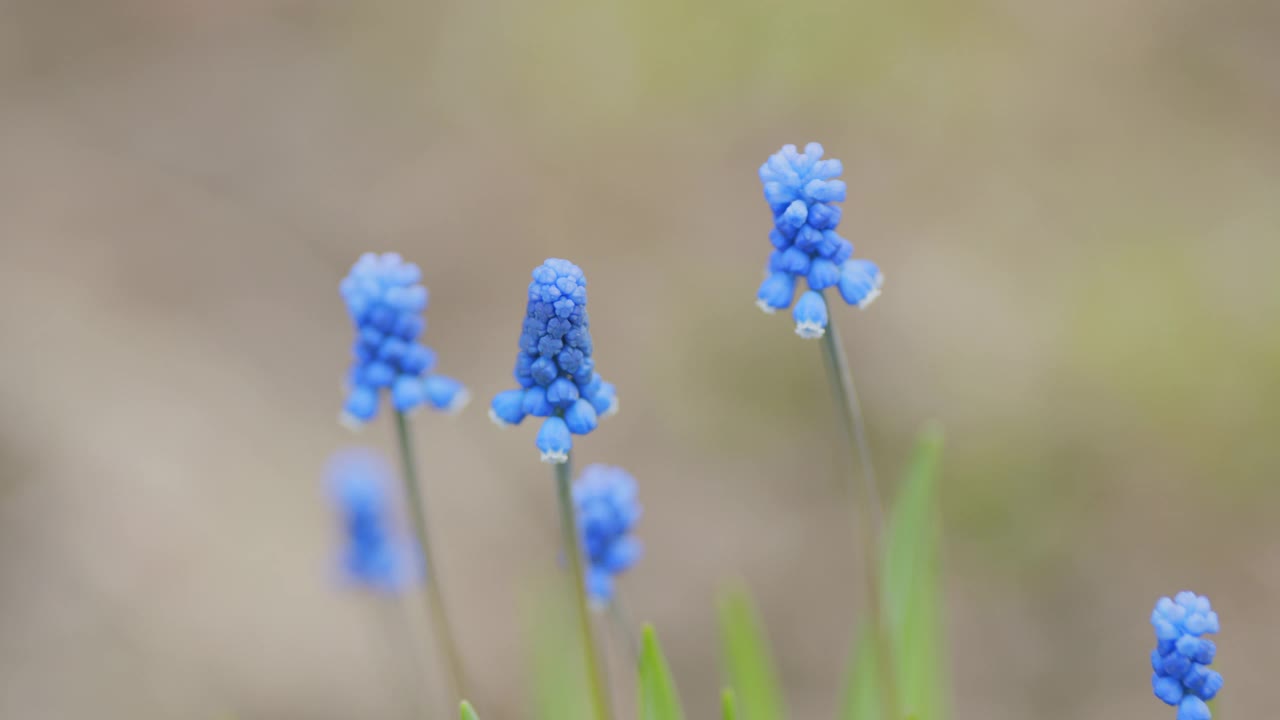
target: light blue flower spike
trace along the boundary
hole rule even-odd
[[[796,292],[799,279],[803,278],[811,291],[821,292],[834,287],[848,304],[864,308],[879,294],[884,280],[875,264],[863,260],[851,260],[853,246],[835,231],[842,218],[841,208],[833,204],[845,200],[848,188],[838,177],[844,170],[839,160],[822,158],[823,147],[811,142],[801,153],[794,145],[787,145],[768,159],[758,170],[765,197],[774,216],[774,226],[769,236],[773,248],[768,265],[766,279],[757,292],[757,305],[767,313],[790,307]],[[827,323],[824,319],[819,323],[816,306],[802,294],[801,300],[809,304],[804,313],[794,310],[798,333],[805,337],[821,337]],[[824,304],[822,312],[825,319],[827,309]]]
[[[518,345],[520,349],[513,374],[521,389],[504,391],[494,398],[490,410],[491,417],[501,424],[518,424],[527,416],[548,418],[538,435],[538,446],[545,461],[558,462],[562,451],[567,459],[570,434],[586,435],[597,427],[598,420],[616,410],[616,393],[612,385],[603,382],[596,372],[587,310],[586,280],[580,268],[566,260],[550,259],[534,270],[527,294],[528,301]]]
[[[825,333],[828,322],[827,304],[820,293],[810,290],[801,295],[793,311],[793,317],[796,324],[795,331],[801,338],[812,339],[821,338]]]
[[[391,471],[378,455],[369,450],[361,448],[340,451],[332,456],[326,467],[326,477],[330,494],[342,531],[342,544],[339,564],[343,579],[348,583],[378,592],[395,593],[421,579],[423,574],[419,556],[414,546],[399,529]]]
[[[1190,592],[1180,592],[1173,598],[1163,597],[1157,602],[1150,619],[1158,643],[1151,656],[1153,670],[1152,685],[1155,696],[1166,704],[1178,706],[1177,720],[1210,720],[1211,715],[1206,702],[1214,698],[1222,688],[1223,679],[1220,673],[1207,667],[1216,657],[1216,644],[1202,635],[1219,632],[1219,621],[1207,598]]]
[[[641,558],[642,544],[630,534],[641,514],[635,481],[630,474],[620,468],[603,465],[591,465],[585,469],[574,485],[572,492],[577,520],[587,567],[586,588],[591,599],[598,605],[606,605],[612,600],[614,591],[614,577],[626,571]]]
[[[379,254],[365,253],[355,264],[340,285],[340,291],[354,326],[353,363],[347,374],[349,389],[341,417],[342,423],[355,427],[371,421],[377,413],[383,391],[390,395],[395,410],[406,413],[428,404],[439,410],[456,411],[464,404],[468,394],[456,380],[432,376],[436,361],[435,354],[418,340],[426,325],[422,315],[428,304],[428,292],[421,282],[421,270],[394,253]]]

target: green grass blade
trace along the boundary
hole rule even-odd
[[[738,716],[736,698],[734,691],[730,688],[725,688],[722,692],[722,720],[738,720]]]
[[[840,720],[882,720],[879,699],[879,681],[873,631],[870,623],[863,622],[859,628],[845,685],[845,695],[842,702]]]
[[[461,702],[460,709],[460,720],[478,720],[478,717],[474,709],[470,703],[465,700]]]
[[[743,589],[735,589],[723,594],[719,603],[719,619],[722,653],[728,684],[739,693],[739,714],[743,720],[784,720],[786,713],[768,643],[760,620],[749,594]]]
[[[948,693],[944,667],[946,656],[945,632],[942,617],[937,479],[943,436],[937,427],[929,427],[921,434],[905,479],[894,505],[887,530],[883,571],[884,604],[889,620],[902,708],[906,717],[924,720],[945,720]]]
[[[646,624],[643,629],[642,643],[639,667],[639,720],[683,720],[683,713],[680,704],[677,691],[666,660],[662,653],[656,634],[652,626]]]

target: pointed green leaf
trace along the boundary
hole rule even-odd
[[[678,696],[666,659],[663,655],[654,628],[647,624],[643,627],[642,645],[639,666],[639,720],[684,720]]]
[[[722,692],[722,720],[738,720],[738,714],[736,704],[736,697],[734,691],[730,688],[725,688]]]
[[[840,720],[881,720],[879,697],[879,678],[872,625],[864,621],[859,628],[845,685],[845,695],[843,699]]]
[[[719,606],[719,617],[722,657],[728,682],[740,694],[739,713],[744,720],[782,720],[786,717],[785,708],[766,636],[750,596],[744,589],[735,589],[722,594]]]
[[[944,665],[946,657],[945,632],[942,617],[937,480],[943,436],[937,427],[929,427],[920,435],[908,472],[891,513],[884,550],[882,587],[896,667],[902,709],[906,717],[945,720],[947,692]],[[864,628],[863,636],[870,636],[871,628]]]
[[[470,703],[465,700],[461,702],[460,709],[460,720],[478,720],[478,717],[474,709]]]

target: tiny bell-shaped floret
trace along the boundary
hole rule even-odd
[[[536,439],[536,445],[541,454],[541,461],[556,464],[567,462],[572,446],[572,439],[569,427],[563,418],[556,416],[551,416],[544,420]]]
[[[795,330],[797,335],[803,338],[810,339],[821,338],[825,333],[828,322],[827,304],[820,293],[811,290],[802,294],[793,311],[793,315],[796,325]]]

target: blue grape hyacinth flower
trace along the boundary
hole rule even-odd
[[[617,412],[618,404],[615,388],[596,373],[587,311],[586,280],[580,268],[567,260],[549,259],[533,271],[528,291],[527,313],[522,328],[514,375],[520,387],[497,394],[491,403],[490,416],[496,424],[506,426],[520,424],[527,415],[544,418],[536,443],[544,462],[562,463],[567,461],[572,447],[572,435],[586,435],[596,428],[599,419]]]
[[[347,377],[345,401],[340,418],[344,425],[356,428],[372,420],[377,414],[383,394],[388,395],[397,411],[408,413],[424,405],[446,412],[458,412],[469,402],[469,394],[459,381],[432,373],[436,360],[434,352],[418,341],[426,326],[423,315],[428,303],[428,292],[421,282],[421,272],[417,265],[405,261],[396,253],[366,253],[360,257],[340,285],[340,291],[354,325],[353,362]]]
[[[572,492],[576,517],[587,565],[586,588],[593,602],[603,606],[612,601],[614,594],[614,577],[628,569],[640,558],[642,551],[641,543],[630,534],[642,511],[637,499],[637,488],[634,478],[622,468],[596,464],[587,467],[574,485]]]
[[[418,551],[401,528],[392,486],[393,478],[391,471],[379,455],[368,449],[354,448],[336,452],[327,463],[326,472],[330,495],[338,515],[342,534],[342,545],[339,562],[342,577],[347,583],[379,592],[395,593],[420,580],[423,575]]]
[[[1163,597],[1157,602],[1150,619],[1157,638],[1157,647],[1151,652],[1153,691],[1157,698],[1178,708],[1177,720],[1210,720],[1211,714],[1207,702],[1215,697],[1223,685],[1223,677],[1216,671],[1208,668],[1216,654],[1216,643],[1202,636],[1219,632],[1219,621],[1207,597],[1184,591],[1171,598]]]
[[[838,177],[843,171],[842,163],[835,159],[822,159],[824,150],[819,143],[809,143],[801,154],[794,145],[785,145],[758,169],[765,196],[774,216],[774,229],[769,233],[773,249],[766,271],[766,277],[757,294],[757,305],[768,314],[791,307],[797,292],[799,280],[803,278],[809,289],[802,293],[793,311],[797,334],[806,338],[822,338],[829,321],[824,291],[833,287],[848,305],[865,308],[880,294],[884,276],[872,261],[852,258],[853,245],[835,231],[841,218],[841,210],[835,203],[845,200],[847,187]]]

